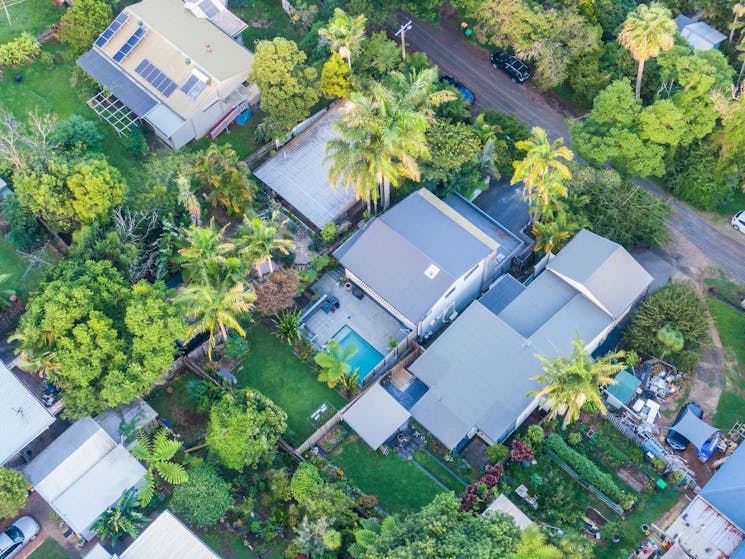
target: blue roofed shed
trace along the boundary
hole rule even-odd
[[[616,375],[615,379],[616,383],[608,386],[606,390],[608,404],[613,407],[617,408],[628,405],[637,390],[641,385],[641,381],[628,370],[624,370]]]

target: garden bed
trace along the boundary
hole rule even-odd
[[[318,441],[317,445],[324,453],[329,454],[348,436],[349,431],[343,424],[337,424]]]
[[[317,380],[315,368],[297,357],[288,345],[279,340],[266,326],[259,324],[247,332],[248,349],[245,359],[232,373],[238,378],[238,387],[251,387],[261,392],[272,400],[286,412],[288,416],[285,438],[293,445],[297,447],[321,425],[310,417],[325,403],[338,410],[346,404],[346,400],[337,392]]]
[[[146,399],[164,422],[176,433],[180,435],[186,448],[203,437],[207,429],[208,415],[198,412],[192,405],[188,389],[189,381],[199,381],[198,377],[188,372],[184,372],[173,380],[166,386],[154,390]]]
[[[343,470],[348,479],[366,494],[376,496],[382,508],[388,513],[414,512],[430,502],[442,489],[428,476],[413,464],[400,458],[393,450],[386,457],[374,451],[354,433],[346,439],[328,458],[335,466]]]

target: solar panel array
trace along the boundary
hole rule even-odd
[[[208,85],[196,76],[192,74],[184,83],[181,87],[181,91],[188,95],[192,99],[197,99],[207,86]]]
[[[117,16],[101,34],[95,42],[95,45],[99,47],[103,47],[114,35],[128,19],[128,15],[123,12]]]
[[[151,63],[147,59],[143,59],[135,69],[136,73],[141,76],[151,85],[167,98],[174,92],[177,87],[176,83],[168,77]]]
[[[114,61],[119,62],[125,59],[134,48],[141,40],[147,32],[146,28],[143,27],[139,27],[130,37],[126,42],[113,56]]]
[[[204,14],[207,18],[211,18],[218,13],[219,10],[211,0],[203,0],[199,3],[199,7]]]

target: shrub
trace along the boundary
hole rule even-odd
[[[8,222],[8,231],[5,238],[15,247],[23,251],[28,252],[41,243],[44,239],[45,235],[43,230],[38,223],[32,212],[20,203],[17,196],[9,196],[0,201],[0,215]]]
[[[322,227],[321,232],[321,236],[324,242],[328,244],[332,243],[336,237],[338,233],[338,229],[337,225],[333,222],[328,222]]]
[[[214,467],[204,464],[189,471],[189,479],[187,483],[176,486],[170,504],[172,510],[186,521],[200,528],[204,528],[216,524],[228,511],[233,505],[233,499],[231,495],[230,486],[220,475]]]
[[[29,32],[24,32],[17,38],[0,46],[0,65],[5,66],[14,66],[32,61],[40,55],[40,46],[37,40]]]
[[[582,439],[582,435],[579,433],[576,432],[569,434],[567,438],[567,442],[572,446],[576,446],[580,443]]]
[[[62,151],[83,153],[92,150],[96,150],[100,145],[102,141],[102,137],[97,127],[96,123],[79,115],[72,115],[57,126],[51,137],[52,142],[56,143]]]
[[[276,272],[268,277],[266,281],[255,283],[255,289],[257,298],[255,308],[257,312],[264,316],[271,316],[276,315],[294,305],[294,300],[298,293],[299,281],[296,273],[290,270]]]
[[[601,471],[592,461],[567,445],[563,438],[555,433],[553,433],[546,438],[547,448],[556,454],[558,458],[565,462],[586,482],[590,484],[610,498],[616,501],[620,501],[622,505],[628,504],[628,495],[618,487],[610,475]]]
[[[232,329],[225,342],[224,351],[225,356],[231,359],[239,359],[245,356],[248,350],[248,341]]]
[[[480,512],[485,509],[494,497],[495,490],[498,486],[504,471],[503,467],[499,464],[491,464],[486,466],[486,472],[478,481],[467,486],[466,490],[460,501],[459,512],[467,512],[471,511]]]
[[[496,444],[491,446],[486,449],[486,456],[489,461],[495,463],[500,462],[507,458],[509,452],[508,448],[504,445],[500,444]]]
[[[121,141],[128,153],[134,158],[141,161],[150,150],[141,127],[137,126],[136,127],[130,128],[128,133],[121,138]]]
[[[16,516],[19,511],[26,503],[28,493],[27,488],[27,480],[21,473],[16,470],[0,467],[0,518],[10,518]]]
[[[525,440],[534,447],[542,445],[545,440],[545,433],[543,429],[540,425],[533,425],[528,427],[526,436]]]
[[[518,440],[514,440],[511,447],[510,456],[513,460],[520,462],[532,462],[533,458],[532,448],[528,445]]]
[[[699,361],[702,351],[710,342],[707,308],[691,283],[673,283],[645,299],[639,309],[634,315],[622,341],[623,346],[650,356],[658,357],[664,355],[665,359],[684,371],[691,371]],[[684,339],[683,349],[676,351],[659,340],[657,333],[666,325],[681,333]]]
[[[42,51],[40,55],[40,61],[46,69],[51,70],[55,63],[54,60],[54,56],[50,53],[46,51]]]

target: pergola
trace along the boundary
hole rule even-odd
[[[125,135],[133,125],[135,125],[139,119],[137,115],[123,103],[113,95],[101,90],[87,102],[88,106],[100,117],[114,128],[118,134]]]

